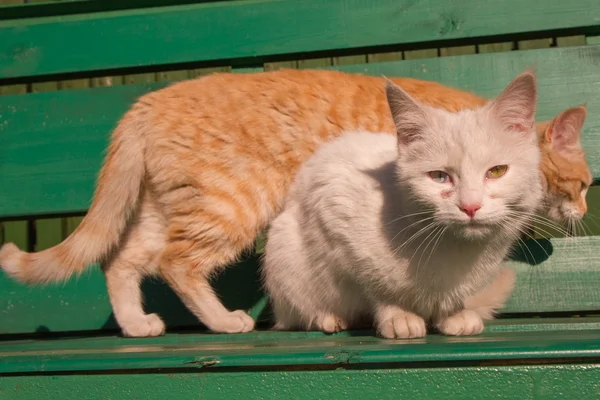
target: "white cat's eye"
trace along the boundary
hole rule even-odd
[[[449,174],[443,171],[432,171],[428,172],[429,177],[435,182],[440,183],[447,183],[452,182],[452,180]]]
[[[486,178],[489,179],[497,179],[501,177],[506,173],[508,169],[508,165],[498,165],[489,169],[486,173]]]

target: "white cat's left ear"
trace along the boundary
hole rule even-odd
[[[387,101],[397,130],[398,142],[399,146],[407,145],[421,139],[426,129],[428,119],[428,115],[421,105],[406,92],[390,80],[386,80],[386,85],[385,89]]]
[[[537,97],[537,88],[536,79],[534,71],[530,69],[516,77],[493,102],[492,109],[495,114],[506,129],[523,133],[535,131],[534,129]]]

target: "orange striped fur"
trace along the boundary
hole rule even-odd
[[[255,74],[235,74],[221,73],[175,84],[144,96],[126,113],[116,128],[89,213],[75,233],[59,245],[37,253],[25,253],[12,244],[5,244],[0,251],[0,266],[17,280],[30,283],[45,283],[68,278],[95,261],[102,263],[115,316],[126,336],[152,336],[164,333],[164,325],[158,315],[144,313],[139,285],[143,276],[159,274],[170,284],[191,311],[211,330],[219,332],[244,332],[253,329],[254,321],[243,311],[229,311],[222,305],[209,284],[210,276],[234,260],[253,243],[257,235],[280,211],[288,189],[300,165],[314,152],[318,145],[339,135],[344,131],[358,128],[394,133],[394,127],[384,93],[384,79],[326,71],[282,70]],[[542,168],[546,175],[548,193],[568,194],[573,202],[585,201],[585,193],[571,196],[571,182],[588,186],[591,180],[582,150],[570,151],[566,164],[555,160],[565,158],[556,147],[542,145],[545,156],[556,168]],[[452,111],[481,106],[486,100],[469,93],[430,82],[406,78],[392,79],[420,102]],[[540,138],[552,138],[558,129],[576,129],[577,139],[585,117],[569,109],[552,121],[539,124]]]

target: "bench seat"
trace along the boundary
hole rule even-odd
[[[281,68],[324,68],[371,75],[402,76],[431,80],[487,96],[496,96],[510,80],[529,66],[536,66],[539,89],[538,120],[548,120],[569,107],[587,103],[588,114],[581,137],[594,179],[600,179],[600,8],[595,0],[505,0],[498,2],[463,0],[366,1],[362,0],[238,0],[234,1],[150,0],[111,2],[71,0],[27,5],[25,0],[0,0],[0,241],[11,241],[30,251],[51,247],[70,234],[87,211],[110,133],[123,113],[142,95],[177,81],[217,71],[247,73]],[[145,311],[158,313],[168,326],[164,337],[131,339],[119,336],[99,266],[90,266],[84,274],[65,283],[43,287],[24,286],[0,274],[0,399],[240,399],[365,399],[525,399],[600,398],[600,187],[594,186],[588,194],[589,211],[585,236],[549,238],[546,229],[537,225],[535,238],[519,244],[508,262],[518,271],[517,285],[500,318],[487,324],[483,334],[473,337],[447,337],[433,333],[417,340],[383,340],[370,331],[354,331],[328,335],[317,332],[275,332],[267,330],[271,323],[267,297],[259,289],[258,268],[262,245],[260,239],[255,252],[225,271],[213,284],[228,308],[247,310],[259,323],[256,332],[233,335],[207,333],[162,281],[144,281]]]

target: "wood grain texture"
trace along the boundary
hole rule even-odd
[[[189,62],[268,56],[285,54],[423,42],[592,26],[597,25],[600,13],[596,0],[557,0],[535,1],[507,0],[488,2],[473,0],[415,0],[410,2],[349,0],[303,0],[255,0],[218,2],[77,15],[0,21],[0,78],[18,77]]]
[[[593,399],[597,397],[600,378],[600,366],[592,363],[584,365],[561,365],[453,367],[440,366],[425,368],[398,366],[379,367],[367,370],[349,370],[342,367],[321,371],[296,371],[290,370],[245,372],[239,371],[214,374],[201,372],[133,374],[73,375],[43,376],[16,376],[0,378],[0,389],[7,399],[31,400],[48,399],[75,400],[115,400],[135,397],[147,400],[162,400],[174,397],[172,393],[177,393],[177,398],[211,400],[233,399],[258,400],[293,398],[300,400],[335,398],[338,393],[348,400],[362,400],[366,398],[406,400],[418,399],[471,400],[509,399],[530,400],[561,400],[566,398],[565,394],[571,393],[582,399]]]
[[[257,331],[245,334],[222,335],[204,334],[171,334],[161,338],[127,339],[112,336],[67,338],[44,341],[18,340],[0,342],[0,373],[24,373],[68,371],[152,370],[167,368],[174,372],[182,369],[210,367],[216,373],[222,368],[270,367],[281,370],[300,366],[307,371],[320,365],[331,368],[341,365],[358,367],[362,365],[382,363],[398,368],[421,362],[437,363],[463,361],[474,363],[481,361],[497,365],[504,360],[519,360],[522,365],[526,359],[541,364],[544,359],[575,358],[592,361],[600,351],[600,333],[596,319],[591,319],[589,329],[585,322],[566,324],[551,320],[545,322],[518,321],[510,327],[495,331],[493,322],[485,333],[472,337],[449,337],[433,334],[421,339],[403,340],[387,340],[376,337],[372,331],[345,332],[333,335],[326,335],[319,332],[281,332]],[[530,324],[553,329],[528,330]]]
[[[92,195],[96,177],[109,134],[120,117],[140,94],[165,86],[166,82],[32,94],[24,96],[0,96],[0,113],[4,122],[0,126],[0,216],[21,216],[86,211]],[[584,46],[512,52],[493,53],[357,65],[312,66],[315,68],[331,68],[366,74],[394,76],[409,76],[438,81],[448,85],[474,91],[486,96],[496,96],[511,79],[535,61],[538,69],[540,98],[538,120],[550,119],[566,108],[586,102],[590,111],[583,132],[583,140],[595,178],[600,176],[600,152],[594,150],[600,148],[600,115],[593,111],[600,109],[600,92],[594,88],[600,83],[600,46]],[[12,190],[18,186],[20,191]]]

